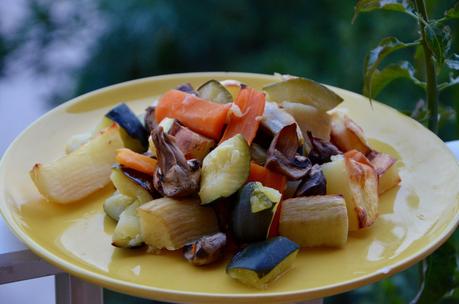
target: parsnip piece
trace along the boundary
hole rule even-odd
[[[175,250],[181,248],[187,243],[197,239],[204,235],[211,234],[219,231],[216,216],[211,208],[200,206],[199,200],[191,199],[178,200],[164,197],[150,202],[141,206],[137,209],[140,220],[141,233],[146,244],[155,249],[160,249],[165,248],[169,250]]]
[[[320,196],[297,197],[283,201],[279,226],[279,233],[303,247],[312,247],[321,246],[338,247],[342,246],[347,242],[348,230],[348,220],[345,200],[339,195],[322,195]]]
[[[376,173],[372,167],[352,159],[345,158],[341,155],[332,157],[332,162],[323,164],[322,170],[327,182],[327,194],[339,194],[344,196],[346,204],[349,222],[349,230],[353,231],[370,226],[376,220],[378,209],[378,179]]]
[[[120,127],[116,124],[113,125],[101,131],[98,135],[82,146],[68,155],[47,164],[35,164],[33,168],[30,172],[30,176],[41,194],[51,201],[63,204],[69,203],[77,201],[102,188],[110,182],[111,166],[115,162],[116,150],[123,147],[123,142],[120,135]]]
[[[378,192],[380,195],[394,187],[398,185],[401,180],[398,171],[399,165],[400,167],[400,162],[388,154],[375,151],[373,151],[368,154],[368,158],[373,166],[377,174],[379,179],[379,183]]]
[[[336,110],[331,113],[331,142],[339,148],[342,152],[346,152],[354,149],[359,151],[365,155],[371,151],[370,147],[369,147],[362,128],[358,125],[343,112],[338,110]]]

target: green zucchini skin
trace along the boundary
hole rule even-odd
[[[246,269],[255,272],[259,278],[262,278],[272,271],[274,268],[295,251],[299,250],[299,245],[285,237],[277,236],[277,237],[261,242],[253,243],[249,245],[235,255],[227,266],[226,271],[227,273],[235,269]]]
[[[125,103],[121,103],[109,111],[105,116],[119,124],[126,132],[129,136],[139,141],[146,151],[148,147],[148,133],[147,131],[136,115]]]
[[[270,208],[259,212],[253,213],[251,209],[251,204],[250,200],[256,185],[256,182],[249,182],[239,191],[237,201],[232,212],[232,229],[235,239],[242,243],[247,243],[266,240],[267,238],[270,224],[274,215],[273,208]]]

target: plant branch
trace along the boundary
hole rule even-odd
[[[438,133],[438,97],[436,73],[432,53],[426,43],[426,35],[424,23],[420,17],[419,25],[419,29],[422,39],[422,44],[424,52],[424,57],[426,69],[426,84],[427,82],[426,91],[427,103],[429,111],[429,115],[428,126],[430,130],[436,134]],[[424,0],[416,0],[416,9],[422,17],[423,21],[428,22],[427,12],[425,7]]]

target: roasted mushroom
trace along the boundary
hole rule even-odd
[[[204,236],[197,240],[189,244],[185,245],[183,250],[184,256],[191,264],[199,266],[206,265],[216,261],[223,257],[226,245],[227,239],[225,233],[218,232],[218,233],[211,235]]]
[[[310,153],[309,151],[308,157],[313,164],[318,164],[320,165],[327,162],[331,162],[331,156],[343,153],[338,148],[330,142],[319,138],[313,137],[312,133],[308,130],[307,134],[312,147]]]
[[[296,191],[295,197],[303,196],[326,195],[326,180],[322,171],[319,165],[315,164],[308,173],[299,186]]]
[[[149,106],[149,107],[145,109],[144,124],[147,129],[147,130],[149,133],[153,131],[157,126],[157,124],[155,118],[155,107],[153,106]]]
[[[158,165],[154,175],[154,188],[164,196],[175,198],[189,196],[197,193],[200,185],[200,163],[197,159],[186,160],[182,151],[176,146],[174,138],[164,133],[163,128],[158,126],[152,133],[152,139],[157,150]]]
[[[311,163],[308,158],[297,153],[297,151],[300,146],[296,130],[297,126],[293,123],[281,129],[281,130],[274,138],[268,150],[268,155],[265,166],[270,169],[286,176],[290,180],[297,180],[302,178],[307,174],[311,167]]]

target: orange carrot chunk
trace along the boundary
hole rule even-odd
[[[230,121],[220,142],[222,142],[238,134],[242,134],[250,146],[257,132],[260,123],[260,119],[264,113],[265,103],[265,97],[264,93],[259,92],[251,88],[245,88],[239,92],[234,104],[238,106],[242,115],[241,116],[231,113],[230,117]]]
[[[155,119],[157,123],[166,117],[177,119],[184,125],[194,131],[201,134],[214,139],[219,139],[226,121],[227,113],[231,105],[232,104],[218,104],[178,90],[170,90],[161,97],[155,110]]]
[[[157,165],[157,160],[141,154],[135,152],[126,148],[122,148],[117,151],[116,160],[119,164],[132,169],[151,175],[153,175]]]
[[[249,174],[248,181],[256,181],[260,182],[264,186],[279,190],[282,194],[285,189],[287,181],[286,177],[280,174],[274,172],[268,169],[253,162],[250,162],[250,170]]]

